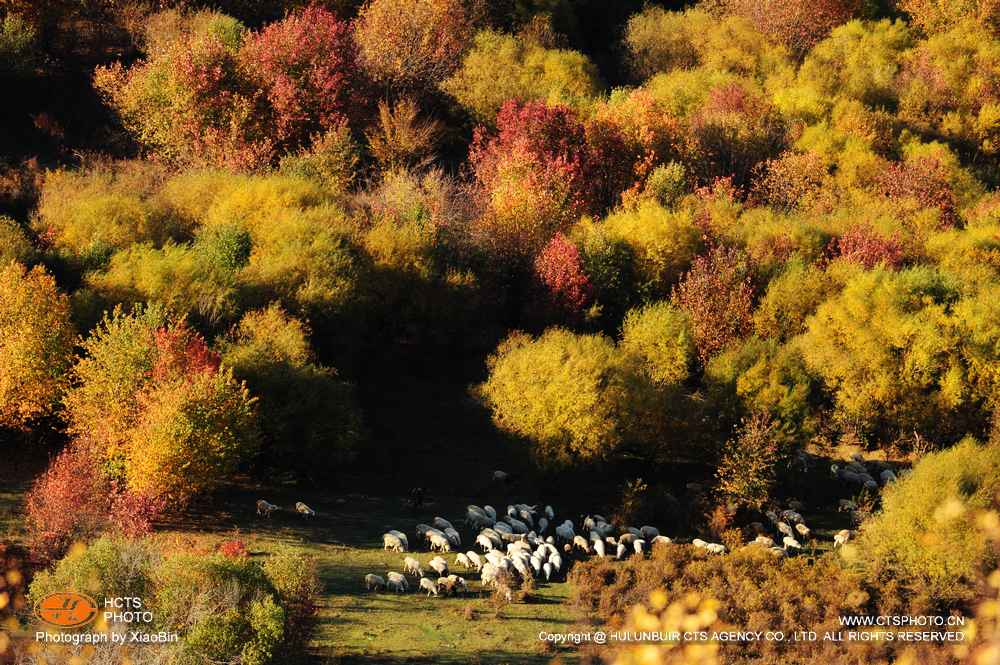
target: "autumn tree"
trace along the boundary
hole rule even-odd
[[[760,31],[786,46],[795,53],[801,55],[805,53],[837,26],[851,19],[861,8],[861,0],[822,0],[818,2],[802,0],[779,1],[727,0],[724,4],[730,11],[746,18]]]
[[[694,264],[673,291],[672,299],[687,315],[691,322],[694,341],[700,360],[704,362],[732,341],[746,335],[752,327],[754,292],[752,281],[752,266],[744,253],[737,249],[723,246],[715,246],[706,254],[695,259]]]
[[[580,254],[576,246],[562,234],[558,232],[534,260],[535,275],[544,291],[549,305],[578,316],[593,299],[593,289],[583,269]]]
[[[776,428],[767,413],[757,413],[744,420],[734,435],[723,446],[716,474],[718,490],[723,497],[753,509],[760,510],[770,500],[777,481],[777,473],[782,457],[780,441],[776,434]]]
[[[66,386],[65,374],[70,362],[75,335],[70,318],[69,298],[58,290],[54,278],[39,266],[29,270],[15,261],[0,267],[0,427],[25,428],[38,418],[50,414]]]
[[[361,60],[367,72],[376,83],[398,92],[410,90],[416,92],[431,90],[451,74],[461,62],[461,57],[472,36],[471,29],[463,3],[456,0],[371,0],[360,9],[357,21],[357,41]]]

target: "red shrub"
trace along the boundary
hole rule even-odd
[[[762,33],[785,45],[794,53],[801,56],[829,34],[833,28],[850,20],[859,9],[861,4],[859,0],[727,0],[728,10],[745,18]]]
[[[923,208],[938,208],[941,214],[940,220],[943,227],[953,227],[957,221],[956,198],[949,181],[946,168],[940,161],[932,157],[921,157],[905,163],[891,163],[878,179],[878,187],[881,193],[890,198],[914,198]]]
[[[277,141],[286,144],[303,144],[313,134],[333,128],[345,117],[359,118],[365,105],[358,71],[357,56],[351,26],[323,8],[313,6],[296,12],[252,35],[243,46],[240,55],[250,76],[263,91],[271,108]]]
[[[878,234],[868,225],[858,225],[849,229],[839,238],[835,242],[835,254],[870,269],[880,264],[893,268],[897,268],[902,264],[904,257],[904,252],[902,244],[897,234],[887,237]]]
[[[826,164],[817,153],[804,153],[786,152],[778,157],[758,165],[759,175],[755,180],[753,187],[754,197],[763,203],[788,210],[800,206],[812,196],[821,193],[828,171]]]
[[[574,313],[579,313],[592,301],[593,289],[583,269],[580,255],[577,247],[562,234],[558,232],[537,257],[534,264],[535,274],[545,291],[550,304],[558,308]]]
[[[673,291],[672,298],[690,317],[694,339],[700,359],[704,362],[732,341],[745,335],[751,330],[754,292],[749,258],[738,249],[716,246],[705,255],[698,257],[692,267]]]
[[[156,358],[153,365],[152,380],[157,383],[174,378],[191,377],[198,373],[215,373],[220,367],[221,357],[215,352],[210,350],[202,337],[183,322],[174,323],[171,327],[157,329],[154,336],[156,351]]]
[[[236,539],[224,541],[218,545],[218,552],[227,557],[232,558],[244,558],[250,555],[249,554],[246,545],[242,540]]]

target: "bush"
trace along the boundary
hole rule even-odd
[[[54,279],[40,266],[28,270],[17,262],[0,265],[0,428],[26,428],[34,421],[51,413],[66,386],[65,374],[69,364],[75,336],[70,318],[68,297],[58,291]]]
[[[557,233],[535,259],[534,266],[535,276],[544,291],[547,304],[556,310],[568,313],[574,317],[579,317],[592,300],[592,287],[583,269],[579,251],[563,234]]]
[[[675,386],[687,380],[694,353],[694,346],[686,317],[679,309],[667,302],[658,302],[628,312],[622,325],[620,348],[625,354],[632,355],[653,381],[664,386]]]
[[[471,39],[471,28],[462,3],[457,0],[370,0],[361,8],[357,20],[356,36],[361,60],[367,72],[377,84],[399,91],[404,90],[430,91],[451,74],[461,61],[461,57]]]
[[[719,246],[711,249],[708,254],[697,258],[692,267],[673,291],[672,299],[687,315],[691,323],[694,341],[700,360],[704,363],[729,343],[744,336],[750,331],[752,324],[754,289],[752,285],[752,268],[745,254],[736,249]]]
[[[352,187],[357,176],[357,168],[360,161],[360,149],[353,137],[348,123],[344,122],[333,127],[321,135],[313,138],[310,148],[282,158],[280,165],[280,172],[295,177],[311,179],[335,192],[348,193]]]
[[[820,268],[794,259],[787,264],[782,272],[770,280],[753,316],[755,332],[762,337],[769,337],[785,341],[805,331],[808,317],[828,298],[833,295],[839,285],[832,276]]]
[[[997,507],[997,493],[1000,488],[1000,457],[994,447],[981,445],[969,438],[948,450],[927,455],[914,466],[910,474],[888,487],[883,496],[882,510],[862,526],[857,545],[857,562],[865,567],[874,578],[900,580],[940,603],[965,602],[976,596],[979,576],[997,565],[997,553],[992,544],[982,537],[975,523],[976,509]]]
[[[65,398],[69,432],[94,452],[111,473],[140,495],[166,499],[181,506],[194,494],[213,486],[240,464],[250,459],[257,450],[254,401],[228,371],[220,368],[218,355],[209,350],[203,339],[182,322],[169,318],[161,308],[152,307],[138,308],[127,316],[117,307],[83,343],[84,355],[72,370],[76,385]]]
[[[861,0],[823,0],[819,2],[800,0],[779,2],[775,0],[756,1],[750,0],[727,0],[725,4],[729,10],[746,18],[761,32],[785,45],[792,51],[800,56],[804,54],[827,35],[835,27],[850,20],[861,8]]]
[[[553,105],[566,105],[576,108],[586,107],[602,88],[596,68],[582,53],[570,50],[547,48],[530,39],[486,30],[476,34],[472,45],[455,74],[443,83],[442,88],[451,95],[480,122],[492,124],[504,104],[510,100],[522,102],[543,101]]]
[[[0,75],[4,74],[20,76],[30,75],[39,60],[39,55],[36,51],[37,31],[29,22],[16,13],[7,13],[0,22]]]
[[[35,257],[35,249],[22,228],[16,221],[0,214],[0,266],[5,266],[14,260],[22,264],[30,265]]]
[[[716,471],[717,487],[723,497],[736,503],[760,511],[771,499],[777,479],[777,472],[782,462],[783,452],[775,426],[767,413],[756,413],[744,420],[735,435],[722,446],[721,457]]]
[[[324,473],[353,458],[364,436],[364,428],[353,385],[339,378],[336,371],[316,363],[308,341],[308,329],[299,321],[289,316],[275,304],[264,310],[251,311],[244,316],[222,348],[223,361],[260,397],[260,425],[266,441],[262,453],[276,466],[290,466],[311,476]]]
[[[370,152],[385,170],[394,170],[424,166],[432,160],[435,145],[441,129],[440,124],[433,120],[420,118],[418,105],[411,100],[404,99],[391,106],[386,102],[380,101],[378,107],[378,120],[376,126],[367,133]]]

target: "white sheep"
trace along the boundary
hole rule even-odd
[[[671,538],[661,535],[657,535],[652,538],[651,543],[652,545],[663,544],[670,544],[673,542]]]
[[[461,566],[465,569],[468,570],[472,568],[472,564],[470,560],[466,554],[462,553],[457,553],[455,561],[455,567]]]
[[[770,548],[774,546],[774,541],[772,538],[762,535],[758,535],[754,541],[752,541],[752,544],[761,545],[767,548]]]
[[[621,560],[624,556],[627,550],[626,544],[622,542],[618,542],[616,550],[616,559]]]
[[[788,536],[783,537],[783,544],[785,549],[791,548],[796,549],[801,549],[801,544],[794,537]]]
[[[384,589],[386,585],[385,580],[380,576],[373,574],[367,574],[364,578],[366,589],[370,591],[373,590],[377,590],[380,588]]]
[[[387,573],[387,586],[400,592],[408,591],[408,583],[403,574],[391,571]]]
[[[779,521],[776,526],[778,531],[782,534],[789,537],[794,538],[795,533],[791,526],[786,523],[782,521]]]
[[[708,543],[705,548],[709,552],[715,554],[725,554],[726,550],[725,546],[721,544],[715,543]]]
[[[508,473],[501,470],[494,470],[492,476],[494,481],[497,482],[506,483],[510,477]]]
[[[783,521],[793,523],[800,523],[804,520],[801,515],[793,510],[786,510],[781,512],[781,517]]]
[[[272,504],[263,499],[259,499],[256,503],[257,511],[257,515],[270,518],[272,513],[281,509],[276,505]]]
[[[532,575],[528,567],[523,558],[519,557],[516,557],[510,560],[516,571],[521,575],[522,579],[528,579],[532,577]]]
[[[626,544],[627,546],[631,546],[634,541],[638,539],[638,536],[630,532],[625,532],[619,537],[618,542]]]
[[[398,552],[405,552],[406,548],[398,537],[391,533],[385,533],[383,536],[383,549]]]
[[[295,507],[296,511],[306,517],[312,517],[316,515],[315,511],[308,506],[302,502],[296,502]]]
[[[438,587],[436,583],[432,580],[425,577],[421,577],[419,583],[420,588],[427,591],[428,598],[432,595],[438,596]]]
[[[536,555],[532,555],[529,562],[534,572],[534,576],[537,577],[541,574],[541,570],[543,562],[541,558]]]
[[[803,523],[796,523],[795,528],[796,532],[805,539],[808,539],[810,536],[810,529]]]
[[[480,571],[482,567],[482,561],[479,556],[476,552],[469,550],[471,551],[466,552],[466,556],[471,565],[476,571]]]
[[[451,552],[451,545],[449,540],[445,537],[436,533],[429,533],[430,547],[432,551]]]
[[[389,530],[388,533],[392,534],[399,538],[405,548],[409,549],[408,539],[406,535],[402,532],[397,530]]]
[[[588,541],[580,535],[575,535],[573,538],[573,545],[578,548],[589,554],[590,552],[590,547]]]
[[[403,564],[404,572],[411,574],[417,577],[423,577],[423,571],[418,560],[411,557],[405,557]]]
[[[551,562],[544,562],[542,566],[543,573],[546,581],[549,581],[551,577],[553,568]]]
[[[835,548],[848,542],[851,536],[851,531],[847,529],[843,529],[834,535],[834,546]]]
[[[489,586],[495,583],[499,571],[492,563],[488,562],[483,565],[481,572],[481,584],[484,586]]]
[[[641,539],[635,539],[633,543],[635,554],[641,557],[644,556],[646,545],[646,541]]]
[[[605,544],[603,540],[597,540],[593,542],[593,547],[595,554],[601,558],[606,557]]]
[[[708,544],[707,542],[698,538],[696,538],[691,541],[692,545],[698,548],[705,548]]]
[[[448,574],[448,568],[447,564],[444,560],[439,558],[436,558],[431,560],[428,564],[430,568],[437,572],[439,576],[443,576]]]
[[[484,534],[479,534],[476,540],[476,544],[482,548],[484,552],[489,552],[493,550],[493,543],[489,537]]]

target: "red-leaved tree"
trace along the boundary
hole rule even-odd
[[[748,334],[752,328],[754,289],[752,282],[752,267],[749,257],[738,249],[719,245],[714,247],[706,254],[698,257],[672,293],[672,300],[686,312],[690,320],[695,344],[700,358],[703,363],[731,342]]]
[[[593,296],[593,288],[583,269],[581,257],[577,247],[561,233],[557,233],[549,242],[535,260],[534,265],[535,274],[546,295],[549,305],[575,315],[580,313],[591,303]]]
[[[948,177],[947,169],[939,160],[932,157],[919,157],[904,163],[890,163],[878,180],[879,192],[890,198],[914,198],[922,208],[937,208],[940,212],[940,222],[942,227],[953,227],[957,221],[956,198]]]
[[[841,257],[870,269],[880,264],[896,269],[902,264],[904,257],[904,249],[897,233],[890,237],[886,237],[877,233],[869,225],[856,225],[849,229],[835,241],[835,255]]]
[[[828,35],[833,28],[851,19],[860,8],[860,0],[728,0],[724,3],[730,11],[744,17],[762,33],[785,45],[796,55],[802,56],[817,43]]]

